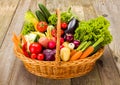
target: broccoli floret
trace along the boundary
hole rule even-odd
[[[34,32],[35,30],[34,25],[32,23],[26,22],[25,22],[23,26],[23,28],[21,33],[24,35],[31,33],[29,32]]]
[[[54,27],[57,23],[57,15],[56,14],[52,14],[49,18],[48,20],[49,24],[54,25]]]

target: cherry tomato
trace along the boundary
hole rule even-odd
[[[34,59],[38,58],[37,57],[37,56],[34,52],[32,55],[31,53],[31,58]]]
[[[46,22],[42,21],[38,23],[37,26],[37,30],[40,32],[45,32],[47,30],[48,24]]]
[[[29,49],[31,53],[33,53],[37,54],[41,52],[42,50],[42,45],[36,42],[35,42],[31,44],[30,43]]]
[[[30,57],[30,55],[27,51],[23,51],[23,52],[26,57]]]
[[[63,29],[67,29],[67,25],[68,27],[67,23],[63,22],[62,24],[61,22],[61,28]]]
[[[54,28],[51,32],[52,36],[55,37],[57,36],[57,30],[55,29]],[[65,34],[64,33],[63,29],[62,31],[61,29],[61,35]]]
[[[41,53],[37,55],[37,59],[40,60],[44,60],[44,54],[41,54]]]

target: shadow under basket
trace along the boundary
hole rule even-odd
[[[102,55],[104,51],[104,48],[100,48],[96,53],[91,56],[87,57],[87,58],[74,61],[62,62],[64,61],[55,62],[57,61],[41,61],[29,58],[18,52],[16,47],[14,47],[14,51],[16,56],[21,60],[23,61],[24,65],[29,72],[35,75],[47,78],[54,79],[64,79],[77,77],[82,76],[86,74],[92,70],[95,64],[96,60],[98,60]]]

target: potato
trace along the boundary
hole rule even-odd
[[[70,58],[70,49],[67,47],[63,47],[60,51],[60,56],[62,61],[68,61]]]

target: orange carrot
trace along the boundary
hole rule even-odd
[[[81,59],[88,57],[94,50],[95,47],[101,43],[104,39],[103,37],[102,37],[98,39],[93,45],[88,47],[83,53],[80,58]]]
[[[72,50],[70,54],[70,56],[72,56],[78,51],[76,50]]]
[[[81,50],[77,51],[72,57],[71,55],[70,61],[73,61],[79,59],[82,54],[82,51]]]
[[[93,46],[89,46],[83,53],[80,58],[81,59],[85,58],[91,54],[94,50],[94,47]]]
[[[19,46],[20,41],[18,37],[17,37],[15,33],[14,32],[13,37],[12,39],[18,51],[23,54],[23,52],[21,48]]]
[[[82,49],[78,51],[72,56],[71,55],[70,61],[78,60],[82,54],[85,49],[91,44],[91,41],[87,42],[89,43],[86,43]]]

